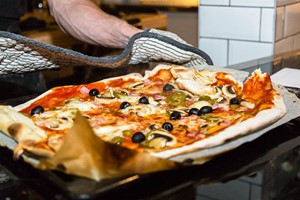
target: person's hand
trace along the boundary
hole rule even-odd
[[[135,35],[130,40],[128,45],[132,45],[131,56],[129,64],[148,63],[153,62],[163,62],[179,64],[183,65],[187,67],[191,67],[197,65],[203,65],[207,64],[212,65],[213,63],[210,57],[204,52],[199,49],[195,48],[188,44],[183,40],[175,34],[171,32],[154,29],[149,29]]]

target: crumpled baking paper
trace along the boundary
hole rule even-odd
[[[39,164],[36,167],[43,170],[58,170],[66,173],[93,179],[98,181],[103,179],[126,176],[128,175],[148,173],[153,172],[175,168],[179,165],[172,161],[154,157],[147,153],[134,151],[117,145],[106,142],[99,138],[93,131],[89,124],[88,120],[86,119],[78,112],[74,122],[74,125],[65,136],[63,145],[61,147],[52,158],[48,159],[40,160]]]

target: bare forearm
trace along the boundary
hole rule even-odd
[[[129,39],[135,34],[142,31],[128,24],[124,21],[108,14],[99,9],[99,7],[90,0],[48,0],[49,7],[52,15],[62,30],[76,38],[85,42],[96,45],[101,45],[106,47],[119,48],[123,48],[127,44]]]

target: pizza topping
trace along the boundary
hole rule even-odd
[[[83,112],[88,111],[95,109],[97,109],[97,107],[94,103],[90,101],[86,101],[76,98],[71,98],[73,99],[69,99],[66,101],[65,102],[64,108],[67,110],[78,109]]]
[[[116,101],[116,99],[112,90],[110,89],[108,89],[103,92],[95,96],[94,100],[99,104],[109,104]]]
[[[127,96],[129,92],[125,90],[114,90],[113,92],[113,96],[119,99],[121,99],[125,96]]]
[[[173,125],[169,122],[165,122],[162,126],[163,129],[168,131],[172,131],[173,129]]]
[[[31,110],[30,115],[32,116],[36,114],[39,114],[44,112],[44,108],[41,106],[37,106],[35,107]]]
[[[149,104],[149,101],[147,97],[145,96],[144,96],[139,99],[139,103],[144,104]]]
[[[222,104],[226,102],[226,98],[222,97],[218,98],[216,102],[220,104]]]
[[[201,100],[203,101],[199,101],[195,102],[188,107],[191,108],[195,108],[200,109],[205,106],[211,106],[211,104],[207,101]]]
[[[112,89],[106,89],[106,90],[98,95],[96,96],[99,98],[101,98],[114,99],[115,97],[114,93]]]
[[[236,94],[232,86],[233,85],[225,85],[222,87],[222,91],[225,96],[229,98],[232,98],[236,97]]]
[[[163,90],[165,92],[171,91],[176,88],[171,84],[168,83],[164,85]]]
[[[201,115],[208,114],[213,112],[213,110],[211,106],[205,106],[201,107],[201,109],[199,111],[199,115]]]
[[[133,113],[137,115],[138,116],[144,116],[156,114],[165,114],[166,112],[165,110],[160,108],[155,105],[149,104],[146,104],[142,105],[133,105],[125,108],[121,110],[122,113],[127,114],[133,114]]]
[[[145,140],[146,138],[146,136],[141,132],[137,132],[133,134],[131,138],[131,141],[134,143],[139,143]]]
[[[239,99],[235,97],[233,98],[231,98],[229,102],[231,105],[239,105],[240,103]]]
[[[188,79],[177,79],[176,81],[178,84],[179,88],[186,90],[191,93],[193,94],[202,96],[207,95],[212,95],[216,93],[216,91],[213,87],[206,85],[201,84],[201,83],[194,80]]]
[[[173,111],[170,115],[170,120],[179,120],[181,117],[181,113],[177,111]]]
[[[73,121],[72,120],[65,117],[61,118],[50,117],[52,118],[48,118],[44,120],[45,126],[50,129],[55,130],[63,130],[67,128],[71,128],[73,124]]]
[[[120,105],[120,109],[125,109],[130,106],[132,105],[130,103],[125,101],[126,102],[122,102]]]
[[[168,133],[164,131],[157,130],[152,132],[148,135],[147,139],[149,142],[148,141],[148,146],[156,149],[160,149],[168,146],[172,146],[177,143],[176,137],[171,134]]]
[[[171,95],[167,97],[165,101],[173,108],[181,106],[185,106],[185,103],[187,95],[182,91],[177,91],[171,94]]]
[[[191,108],[188,113],[188,115],[199,115],[199,109],[195,108]]]
[[[255,104],[245,101],[241,101],[240,104],[241,105],[247,108],[252,109],[255,107]]]
[[[139,82],[134,82],[129,88],[133,89],[137,89],[142,87],[143,85],[144,87],[144,82],[142,81],[137,81]]]
[[[215,100],[221,97],[222,95],[222,91],[220,87],[216,86],[215,88],[214,86],[215,92],[216,93],[210,94],[209,94],[205,97],[209,97],[211,99],[207,101],[209,101],[209,102],[215,99]]]
[[[124,138],[121,137],[121,136],[118,136],[114,137],[111,141],[112,143],[120,145],[124,142]]]
[[[99,90],[95,88],[93,90],[92,88],[89,92],[89,95],[92,97],[99,95]]]
[[[131,137],[132,135],[132,131],[128,130],[124,130],[123,132],[122,130],[122,135],[126,137]]]

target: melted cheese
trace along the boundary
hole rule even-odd
[[[109,125],[97,127],[94,127],[93,130],[94,130],[96,135],[97,135],[103,139],[108,141],[113,139],[114,137],[118,136],[122,136],[122,132],[126,130],[135,129],[138,127],[136,124],[130,123],[132,124],[114,125]]]
[[[139,116],[145,116],[155,114],[165,114],[166,112],[165,110],[161,108],[151,104],[138,104],[140,105],[130,106],[120,111],[123,113],[126,114],[134,113]]]
[[[203,95],[211,95],[216,93],[216,92],[215,88],[210,86],[204,85],[201,83],[197,81],[189,79],[177,79],[176,81],[179,85],[180,88],[187,90],[192,93],[198,95],[202,96]]]
[[[84,112],[85,111],[89,111],[97,108],[97,106],[90,101],[82,101],[78,99],[70,99],[70,100],[67,104],[66,103],[64,107],[67,109],[79,109],[79,110]]]

